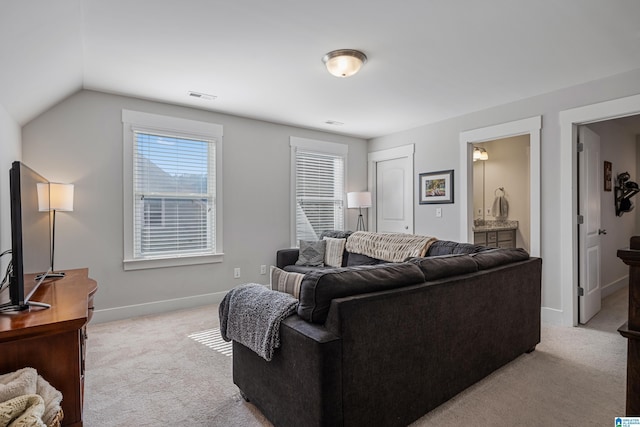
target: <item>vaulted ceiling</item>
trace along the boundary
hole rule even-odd
[[[379,136],[640,68],[640,2],[635,0],[346,0],[305,1],[301,0],[1,0],[0,5],[0,103],[19,124],[25,124],[51,106],[82,88],[126,95],[287,124],[368,138]],[[321,61],[323,54],[342,47],[363,50],[370,60],[357,75],[343,80],[329,75]],[[217,96],[214,101],[189,97],[189,90]],[[343,125],[330,125],[325,122],[336,121]]]

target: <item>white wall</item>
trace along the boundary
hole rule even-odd
[[[276,249],[290,246],[290,202],[289,195],[290,155],[289,137],[295,136],[348,144],[347,191],[360,191],[367,187],[366,144],[364,140],[155,102],[85,90],[69,97],[23,127],[23,153],[25,162],[50,180],[75,184],[75,211],[57,215],[56,252],[56,268],[89,267],[91,276],[98,281],[99,289],[96,299],[96,321],[106,320],[217,301],[233,286],[248,282],[268,283],[268,276],[259,274],[260,265],[274,265]],[[224,126],[223,151],[223,211],[224,263],[124,272],[123,267],[122,132],[121,109],[127,109],[217,123]],[[356,211],[349,213],[348,228],[356,229]],[[233,279],[234,267],[241,267],[242,279]]]
[[[473,163],[474,205],[474,218],[478,217],[477,210],[483,206],[482,176],[482,170],[484,166],[485,180],[484,203],[485,211],[484,220],[492,220],[495,218],[485,212],[491,209],[496,197],[496,189],[500,187],[504,188],[506,201],[509,203],[508,220],[518,220],[518,229],[516,233],[516,246],[529,250],[530,240],[530,179],[529,135],[521,135],[515,137],[499,139],[473,145],[485,148],[489,156],[487,161],[477,161]]]
[[[455,169],[459,175],[460,155],[459,136],[461,132],[535,116],[542,115],[541,146],[541,235],[541,255],[543,259],[543,320],[561,324],[563,305],[561,289],[560,224],[558,219],[560,211],[560,170],[561,166],[559,112],[568,109],[632,95],[640,93],[640,69],[630,72],[519,101],[371,140],[369,144],[369,151],[375,151],[415,142],[415,175],[432,170]],[[416,233],[437,236],[443,239],[466,240],[466,236],[460,236],[460,220],[459,201],[467,189],[461,187],[459,178],[455,183],[455,204],[442,206],[443,217],[435,219],[435,205],[414,205]],[[564,303],[571,304],[571,300]]]
[[[601,284],[603,298],[628,283],[629,268],[616,255],[618,249],[629,246],[629,239],[637,233],[635,211],[625,213],[619,217],[615,215],[614,196],[614,191],[605,192],[603,183],[600,188],[601,210],[601,228],[607,230],[607,234],[601,236]],[[636,138],[634,134],[623,127],[611,121],[606,121],[587,125],[590,129],[600,136],[601,154],[601,160],[612,162],[612,174],[613,178],[612,187],[616,185],[615,179],[619,173],[629,172],[632,181],[637,182],[638,178],[636,171]],[[636,195],[632,200],[636,208],[640,201]]]
[[[0,253],[11,248],[10,215],[9,180],[9,172],[12,162],[16,160],[21,160],[21,131],[20,127],[17,123],[7,112],[1,104],[0,107]],[[10,257],[5,255],[0,261],[0,280],[3,276]]]

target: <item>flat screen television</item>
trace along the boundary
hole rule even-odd
[[[44,202],[48,208],[49,198],[49,181],[19,161],[14,161],[10,171],[10,196],[12,256],[12,271],[9,284],[10,301],[0,308],[4,310],[24,310],[31,306],[49,307],[50,305],[29,300],[33,294],[46,278],[51,269],[51,262],[50,211],[46,209],[40,209]]]

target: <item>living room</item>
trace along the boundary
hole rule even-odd
[[[490,8],[470,5],[464,13],[437,2],[428,6],[415,2],[400,12],[389,3],[365,14],[373,24],[359,24],[340,37],[324,25],[347,28],[357,12],[370,8],[368,4],[325,4],[326,11],[309,10],[300,5],[282,4],[280,8],[254,3],[250,7],[165,2],[161,5],[75,0],[55,3],[29,2],[1,6],[3,28],[8,29],[0,44],[4,59],[0,82],[0,197],[0,247],[10,248],[7,172],[12,161],[19,159],[52,181],[75,184],[74,212],[58,214],[55,259],[57,269],[86,268],[99,285],[93,322],[98,323],[218,303],[230,288],[246,282],[269,283],[268,274],[261,274],[261,266],[274,264],[276,250],[291,246],[291,137],[344,144],[348,147],[346,192],[369,189],[368,154],[414,144],[413,181],[423,172],[454,170],[455,203],[436,205],[413,203],[413,233],[462,242],[461,224],[469,214],[460,208],[469,188],[461,178],[464,152],[459,138],[462,132],[540,116],[539,255],[543,258],[542,321],[567,327],[577,324],[572,291],[575,278],[573,187],[575,164],[565,136],[565,111],[632,97],[627,111],[602,114],[601,119],[640,112],[640,56],[637,51],[638,7],[621,1],[604,6],[594,2],[549,2],[513,6],[498,2]],[[124,209],[123,109],[216,124],[223,127],[220,209],[222,262],[165,268],[124,269]],[[381,31],[384,23],[395,15],[398,27],[434,27],[433,33],[417,32],[426,39],[419,55],[435,58],[431,66],[396,70],[390,58],[394,37]],[[348,47],[360,48],[370,57],[358,75],[339,80],[328,74],[320,58],[329,50]],[[293,34],[305,34],[304,65],[289,69],[277,61],[296,59],[297,45],[282,44]],[[488,58],[521,66],[502,75],[482,72]],[[232,44],[239,54],[201,64],[192,58],[218,56],[213,46]],[[150,24],[145,36],[135,28],[150,15],[164,28],[174,28],[168,36]],[[280,106],[279,96],[291,96],[302,87],[318,85],[326,94],[305,92]],[[348,209],[345,229],[356,229],[357,210]],[[331,25],[325,21],[342,6],[351,11]],[[455,98],[451,88],[458,85],[478,98]],[[215,94],[216,100],[191,99],[189,91]],[[459,61],[439,59],[438,53],[458,50]],[[268,107],[258,110],[250,92],[258,93]],[[231,81],[213,80],[219,67],[231,69],[222,74]],[[398,83],[412,74],[413,92]],[[537,79],[551,70],[558,73],[552,82]],[[290,86],[284,84],[306,70],[310,74]],[[612,247],[627,246],[629,236],[622,236]],[[207,33],[207,25],[221,25],[222,32]],[[581,31],[578,16],[592,26]],[[480,31],[490,27],[500,28],[491,34]],[[344,122],[343,126],[327,125],[326,121]],[[539,29],[546,22],[555,32]],[[128,73],[138,75],[137,80],[127,81]],[[536,71],[524,73],[522,63]],[[170,66],[158,58],[172,58]],[[411,59],[398,66],[411,67]],[[448,74],[457,81],[442,80]],[[595,119],[576,119],[577,124]],[[234,24],[219,22],[235,18]],[[285,20],[286,30],[277,29]]]

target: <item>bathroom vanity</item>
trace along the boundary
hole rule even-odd
[[[518,228],[518,221],[508,220],[479,220],[474,223],[473,232],[474,230],[474,244],[477,244],[490,247],[509,248],[516,248],[516,231]]]

